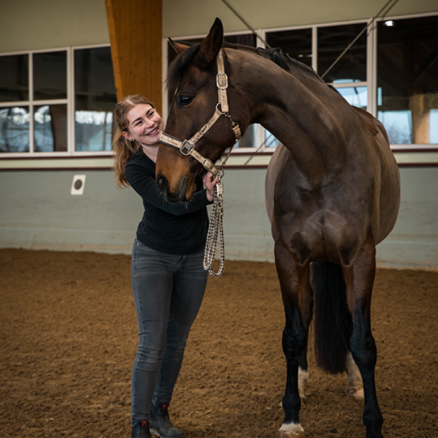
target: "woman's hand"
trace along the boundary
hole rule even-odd
[[[203,177],[203,181],[204,185],[206,188],[206,193],[207,199],[211,202],[213,201],[214,197],[214,188],[216,184],[218,181],[218,177],[217,177],[212,180],[213,176],[214,175],[210,172],[206,172],[208,173]]]

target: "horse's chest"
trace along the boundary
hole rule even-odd
[[[300,262],[319,260],[329,260],[335,262],[345,261],[354,255],[360,246],[360,242],[366,237],[367,229],[366,224],[341,211],[317,208],[311,201],[304,205],[301,201],[300,208],[290,208],[288,212],[279,213],[281,209],[274,209],[273,234],[275,239],[280,238],[289,244],[291,250]]]

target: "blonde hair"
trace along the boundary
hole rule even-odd
[[[116,132],[113,138],[112,146],[114,154],[114,164],[113,169],[116,176],[116,185],[121,188],[125,187],[129,187],[129,183],[126,178],[125,173],[125,168],[127,163],[132,156],[141,146],[135,141],[129,141],[123,134],[123,132],[128,132],[128,125],[129,123],[126,116],[129,111],[138,104],[148,104],[154,107],[154,104],[146,98],[140,95],[128,95],[118,102],[114,111],[117,128]]]

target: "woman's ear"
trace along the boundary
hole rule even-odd
[[[126,131],[122,131],[122,135],[129,141],[133,141],[135,139],[131,137]]]

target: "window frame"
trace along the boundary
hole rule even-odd
[[[0,108],[18,106],[28,106],[30,115],[29,122],[29,152],[0,152],[0,159],[20,159],[57,158],[79,158],[87,157],[92,158],[101,157],[105,158],[113,155],[112,150],[108,151],[76,151],[75,126],[75,112],[74,59],[76,50],[83,50],[106,47],[110,48],[110,44],[96,44],[92,45],[86,45],[56,48],[44,50],[44,49],[15,52],[1,53],[0,56],[27,55],[29,64],[28,78],[29,90],[29,101],[0,102]],[[33,54],[57,52],[66,51],[66,64],[67,97],[64,99],[38,100],[34,99],[33,92]],[[35,151],[34,136],[34,107],[44,105],[53,105],[62,104],[67,105],[67,151],[51,152],[39,152]]]

